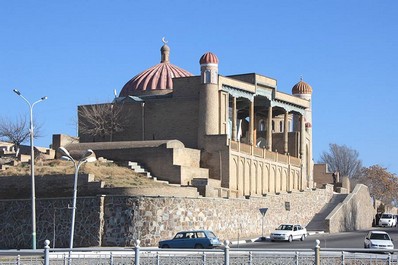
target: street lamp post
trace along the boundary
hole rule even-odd
[[[21,92],[16,89],[13,89],[13,92],[17,94],[19,96],[28,104],[30,111],[30,127],[29,132],[30,136],[31,158],[30,157],[31,167],[31,188],[32,194],[31,198],[32,202],[32,249],[36,249],[36,216],[35,195],[35,182],[34,161],[34,136],[33,115],[33,109],[34,105],[42,101],[47,99],[47,97],[45,96],[36,101],[32,104],[21,94]]]
[[[79,171],[81,165],[87,162],[92,162],[96,160],[95,156],[91,156],[95,153],[90,149],[88,149],[78,161],[74,160],[73,158],[67,150],[63,147],[59,147],[58,150],[62,155],[61,159],[72,161],[74,165],[75,169],[74,183],[73,196],[72,217],[71,223],[70,238],[70,251],[72,250],[73,246],[74,233],[75,221],[76,208],[77,192],[78,171]]]

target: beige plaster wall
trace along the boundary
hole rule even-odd
[[[266,159],[254,156],[244,154],[243,152],[239,152],[229,151],[231,152],[229,164],[229,188],[233,190],[239,190],[239,193],[244,196],[253,195],[259,195],[271,193],[276,193],[290,191],[298,191],[303,189],[302,181],[300,175],[300,167],[291,164],[278,162],[271,159]]]

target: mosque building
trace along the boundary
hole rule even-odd
[[[269,193],[291,192],[314,188],[315,184],[313,180],[311,86],[302,80],[293,86],[291,95],[277,90],[277,80],[255,73],[250,73],[226,76],[220,75],[218,71],[219,59],[214,53],[208,52],[199,58],[200,75],[195,75],[170,63],[170,49],[165,40],[161,50],[161,62],[138,74],[126,83],[119,94],[112,103],[104,104],[121,109],[120,115],[127,120],[121,128],[104,137],[94,136],[86,133],[80,128],[87,120],[82,110],[93,108],[97,105],[79,106],[79,144],[69,148],[92,148],[99,155],[113,160],[137,162],[150,172],[153,177],[183,186],[197,187],[201,196],[221,197],[263,196]]]

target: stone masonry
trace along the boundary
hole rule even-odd
[[[77,205],[74,246],[78,247],[97,246],[133,246],[135,239],[141,239],[141,246],[156,246],[159,240],[172,237],[178,230],[193,229],[211,229],[223,240],[231,240],[239,238],[258,237],[262,235],[262,223],[264,219],[264,236],[268,234],[282,222],[292,222],[306,225],[319,210],[329,201],[333,194],[333,187],[329,184],[325,189],[309,190],[301,192],[284,193],[244,199],[206,198],[198,197],[118,196],[110,195],[106,196],[78,197]],[[68,207],[72,202],[72,198],[55,198],[51,199],[37,199],[37,245],[44,245],[44,240],[49,239],[52,246],[59,247],[67,247],[69,243],[71,211]],[[0,249],[15,248],[30,248],[31,239],[31,216],[30,199],[25,200],[0,200],[0,233],[5,236],[0,238]],[[261,208],[269,208],[263,220],[259,209]],[[286,210],[287,202],[290,206],[290,210]]]

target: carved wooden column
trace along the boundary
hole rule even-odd
[[[252,102],[251,100],[250,103],[250,122],[249,127],[250,125],[250,131],[249,136],[250,134],[249,143],[249,144],[253,145],[254,141],[254,110],[254,97]]]
[[[268,110],[267,128],[267,147],[266,145],[267,150],[272,151],[272,108],[271,104]]]
[[[305,120],[304,115],[301,115],[300,118],[300,153],[303,165],[305,162],[304,163],[305,146]]]
[[[237,126],[236,122],[237,118],[236,101],[236,97],[233,97],[232,118],[232,140],[235,141],[237,140]]]
[[[286,112],[284,114],[284,153],[287,154],[288,152],[288,130],[289,132],[288,127],[288,112],[286,109]]]

